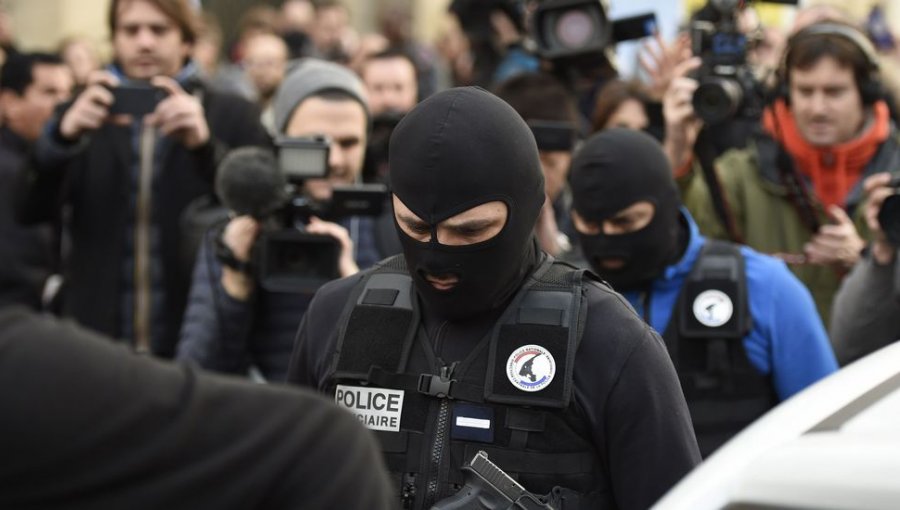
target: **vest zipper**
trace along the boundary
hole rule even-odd
[[[416,477],[415,473],[405,473],[403,477],[401,493],[402,508],[407,509],[412,508],[414,503],[416,490],[415,483]]]
[[[430,508],[435,501],[439,486],[439,481],[445,447],[448,426],[450,422],[450,403],[448,398],[442,398],[441,401],[436,422],[434,440],[431,447],[430,463],[428,473],[423,508]],[[450,366],[443,366],[440,371],[442,379],[449,380],[455,367],[455,363]]]

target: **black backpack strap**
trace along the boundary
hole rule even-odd
[[[701,173],[709,192],[714,211],[732,241],[742,243],[743,237],[735,219],[715,170],[715,162],[717,154],[712,138],[710,126],[705,126],[700,131],[694,146],[694,150],[701,168]]]

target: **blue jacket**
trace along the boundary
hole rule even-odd
[[[748,299],[753,326],[743,341],[750,362],[761,374],[770,375],[779,399],[784,400],[837,370],[837,363],[825,330],[809,292],[782,261],[742,246],[741,251],[745,261]],[[683,216],[689,226],[689,241],[685,253],[678,262],[666,268],[663,274],[652,282],[649,294],[636,291],[622,293],[638,313],[658,332],[665,333],[685,280],[695,265],[706,238],[700,234],[696,224],[686,209],[682,208]]]

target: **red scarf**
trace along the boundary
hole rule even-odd
[[[783,101],[779,99],[773,106],[766,109],[763,116],[763,125],[767,132],[781,144],[793,158],[799,171],[811,180],[816,198],[826,207],[835,204],[843,207],[847,196],[860,178],[866,166],[875,154],[878,148],[887,138],[890,132],[889,111],[885,101],[879,101],[873,104],[874,120],[863,133],[848,142],[828,147],[818,147],[810,145],[800,134],[789,108]]]

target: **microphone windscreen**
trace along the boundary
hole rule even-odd
[[[264,219],[286,202],[286,181],[272,152],[259,147],[243,147],[229,152],[217,169],[215,187],[218,197],[226,207],[237,215],[250,215],[258,219]]]

